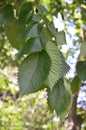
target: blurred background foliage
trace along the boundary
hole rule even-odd
[[[2,32],[0,34],[0,130],[52,130],[57,128],[58,125],[59,127],[59,122],[57,125],[57,121],[53,118],[55,118],[55,113],[51,113],[49,110],[46,100],[46,92],[44,92],[44,91],[33,94],[31,94],[27,96],[21,97],[19,94],[19,87],[17,81],[17,72],[18,72],[17,68],[17,64],[15,60],[15,56],[17,52],[17,50],[13,49],[7,39],[4,33],[3,28],[4,27],[0,27]]]
[[[42,91],[35,94],[31,94],[28,96],[20,97],[19,93],[19,89],[17,81],[17,67],[18,63],[16,63],[15,56],[17,54],[17,50],[12,47],[7,39],[3,29],[3,25],[0,25],[0,130],[57,130],[64,130],[65,128],[66,123],[57,121],[55,115],[55,113],[50,112],[46,102],[46,92]],[[83,31],[86,27],[86,0],[40,0],[40,4],[41,3],[48,9],[48,13],[46,14],[49,19],[52,20],[52,16],[58,17],[59,12],[64,22],[66,33],[70,36],[70,40],[72,40],[73,46],[69,48],[65,55],[66,55],[67,59],[70,55],[74,57],[74,55],[79,48],[79,47],[82,42],[82,35]],[[6,2],[14,4],[18,7],[23,1],[21,0],[0,0],[0,4]],[[85,121],[82,126],[82,130],[86,130],[86,121]],[[69,29],[70,27],[74,28],[74,36]],[[82,105],[78,111],[80,111],[83,107]],[[27,0],[33,2],[35,1],[33,0]],[[39,2],[39,0],[38,1],[36,0],[35,2]]]

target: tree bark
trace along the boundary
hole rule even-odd
[[[75,93],[73,96],[72,106],[69,113],[68,121],[68,125],[66,130],[81,130],[81,126],[83,122],[83,120],[78,114],[77,116],[76,109],[77,105],[76,107],[77,103],[77,101],[78,93]]]

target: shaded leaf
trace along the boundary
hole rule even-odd
[[[46,13],[46,8],[43,6],[39,4],[37,6],[38,11],[40,11],[42,13]]]
[[[27,2],[23,4],[20,10],[19,17],[19,23],[22,25],[26,24],[29,19],[30,21],[30,19],[32,15],[32,14],[33,13],[29,12],[33,10],[33,7],[31,3],[29,2]],[[30,16],[30,14],[31,14],[31,15]]]
[[[53,22],[47,22],[47,25],[48,29],[53,36],[55,37],[56,35],[56,30],[54,26]]]
[[[20,28],[20,25],[19,27],[17,23],[13,23],[12,25],[5,26],[5,32],[8,39],[12,46],[16,48],[17,49],[19,49],[21,46],[22,45],[24,44],[24,39],[21,40],[20,37],[21,31],[22,33],[23,28]]]
[[[42,28],[42,24],[38,23],[31,23],[31,24],[26,27],[28,28],[25,28],[25,29],[21,36],[21,40],[25,38],[27,39],[40,36],[40,35]]]
[[[3,4],[0,8],[0,23],[1,25],[6,24],[4,25],[13,24],[11,23],[15,21],[13,8],[12,5],[8,4]]]
[[[32,20],[35,22],[39,22],[41,19],[41,15],[37,14],[33,14]]]
[[[73,79],[72,84],[71,82],[71,87],[72,93],[75,93],[79,91],[81,85],[81,81],[79,77],[76,75]]]
[[[72,99],[71,97],[73,97],[71,95],[70,86],[67,80],[60,79],[55,85],[52,89],[53,90],[49,89],[48,90],[48,101],[49,105],[52,109],[56,111],[58,117],[59,115],[61,119],[62,118],[67,114],[67,113],[70,107]]]
[[[26,58],[25,59],[22,63],[19,68],[18,81],[19,79],[20,92],[21,90],[22,95],[32,93],[37,91],[41,89],[44,83],[45,79],[46,79],[50,69],[51,62],[49,57],[46,51],[42,50],[44,51],[42,51],[39,53],[34,53],[30,55]]]
[[[81,80],[86,80],[86,60],[84,61],[78,61],[76,66],[76,70],[78,75]]]
[[[41,51],[43,48],[39,37],[34,37],[36,38],[32,38],[27,41],[24,45],[23,47],[22,45],[22,47],[19,51],[17,58],[17,59],[20,58],[25,54],[32,54],[30,53]]]
[[[52,40],[52,36],[50,32],[45,28],[43,28],[41,32],[41,37],[43,42],[44,40],[46,44],[46,40],[47,41],[51,40],[50,41]]]

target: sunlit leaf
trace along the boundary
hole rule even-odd
[[[56,32],[56,39],[57,45],[61,45],[66,44],[66,40],[65,33],[64,31],[59,31],[61,32]]]
[[[62,59],[60,55],[60,53],[57,47],[53,42],[49,41],[48,41],[45,46],[45,48],[50,57],[51,61],[51,65],[50,70],[48,77],[48,84],[51,89],[52,89],[57,81],[60,77],[61,68],[62,64]]]
[[[61,78],[65,76],[67,76],[65,75],[69,72],[70,68],[68,64],[66,62],[64,57],[62,53],[60,51],[60,56],[62,59],[62,65],[60,75]]]
[[[82,56],[86,56],[86,42],[83,42],[81,45],[80,52],[81,57]]]

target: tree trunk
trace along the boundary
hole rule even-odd
[[[68,121],[68,125],[66,130],[81,130],[81,126],[83,122],[83,119],[78,115],[77,115],[76,111],[77,99],[78,95],[76,92],[73,96],[72,106],[70,111],[69,114]]]

